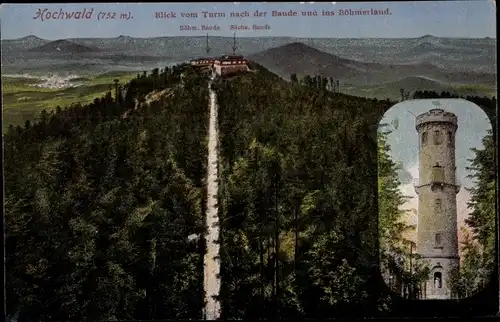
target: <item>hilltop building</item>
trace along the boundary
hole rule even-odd
[[[195,60],[191,60],[191,65],[202,70],[212,70],[220,76],[224,76],[240,72],[245,72],[249,71],[248,62],[249,61],[240,55],[226,55],[216,58],[200,58]]]
[[[207,68],[213,65],[217,59],[218,58],[210,57],[208,58],[201,58],[195,59],[190,61],[190,64],[195,67],[202,68]]]
[[[236,55],[236,33],[234,36],[233,55],[224,55],[220,57],[200,58],[190,61],[191,65],[202,70],[211,71],[215,72],[218,76],[224,76],[233,74],[241,72],[246,72],[250,71],[248,65],[248,60],[241,55]],[[207,35],[207,53],[209,49],[210,49],[208,45],[208,33]]]
[[[429,267],[430,271],[429,279],[421,285],[422,299],[452,299],[453,295],[450,290],[447,282],[450,270],[459,267],[459,257],[457,227],[457,200],[456,196],[461,188],[456,179],[455,152],[455,134],[458,128],[456,115],[440,109],[432,109],[426,113],[420,114],[416,119],[416,127],[419,137],[419,181],[415,186],[418,198],[417,252]]]
[[[224,55],[216,62],[215,67],[214,65],[216,74],[223,76],[232,74],[240,72],[245,72],[249,71],[248,65],[248,61],[242,56],[238,55]]]

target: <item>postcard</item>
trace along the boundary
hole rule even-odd
[[[2,134],[4,139],[6,312],[9,321],[57,320],[290,319],[393,316],[406,317],[430,316],[491,315],[499,311],[496,140],[497,108],[496,21],[494,1],[376,2],[298,2],[2,4],[1,9]]]

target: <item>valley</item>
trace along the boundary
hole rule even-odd
[[[60,76],[57,74],[46,74],[46,76],[39,76],[31,74],[6,74],[2,75],[3,130],[5,132],[9,124],[18,125],[23,125],[26,120],[32,120],[36,119],[42,109],[53,109],[57,106],[65,107],[75,103],[79,103],[84,104],[92,102],[95,98],[103,96],[109,90],[115,79],[119,80],[121,84],[125,84],[137,75],[137,73],[131,72],[109,72],[94,76],[84,76],[76,74],[65,76]]]
[[[287,81],[291,76],[320,75],[339,81],[339,90],[347,94],[370,98],[400,100],[401,88],[410,93],[420,90],[448,91],[459,95],[494,96],[496,81],[493,39],[459,39],[441,38],[427,35],[419,38],[405,39],[335,39],[276,37],[254,38],[250,37],[238,38],[238,51]],[[2,68],[4,128],[9,124],[18,125],[35,118],[41,109],[67,105],[78,102],[87,103],[104,94],[117,78],[123,84],[142,71],[171,66],[202,56],[206,46],[204,37],[174,37],[136,38],[125,36],[113,38],[76,38],[51,41],[33,36],[12,40],[2,40]],[[212,56],[232,51],[232,38],[208,37]]]
[[[250,59],[288,81],[292,75],[319,75],[339,81],[339,90],[344,93],[362,97],[397,100],[401,99],[401,89],[409,93],[426,90],[443,91],[466,96],[494,96],[496,91],[495,44],[494,39],[461,39],[441,38],[428,35],[419,38],[405,39],[333,39],[311,38],[273,37],[256,38],[250,37],[238,38],[238,51]],[[202,37],[172,37],[138,38],[123,36],[112,38],[76,38],[51,41],[31,35],[20,39],[2,40],[2,67],[4,130],[8,124],[21,125],[27,120],[33,120],[43,108],[90,102],[95,98],[102,96],[117,78],[122,85],[142,71],[171,66],[205,55],[206,39]],[[208,38],[212,56],[232,51],[233,39],[212,36]]]

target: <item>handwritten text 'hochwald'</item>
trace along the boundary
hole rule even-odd
[[[93,19],[102,20],[113,20],[117,19],[124,20],[128,20],[133,18],[131,12],[123,12],[119,13],[110,11],[95,11],[94,8],[86,8],[80,11],[68,11],[61,9],[53,11],[49,11],[46,7],[45,9],[38,8],[35,15],[32,19],[38,19],[42,21],[53,20],[89,20]]]

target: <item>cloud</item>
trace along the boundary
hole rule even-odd
[[[414,189],[414,181],[419,178],[418,177],[419,174],[418,163],[413,163],[415,164],[411,164],[405,169],[403,169],[398,173],[401,184],[400,187],[401,192],[406,195],[409,196],[417,197],[417,195]]]
[[[403,168],[398,171],[398,178],[401,184],[408,184],[412,183],[412,176],[410,172]]]

